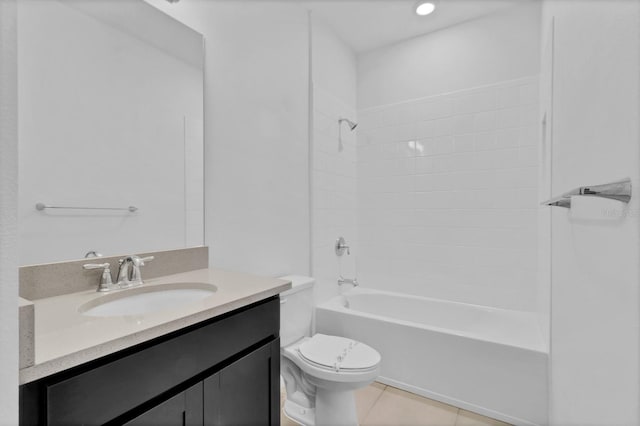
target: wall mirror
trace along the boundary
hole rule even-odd
[[[74,0],[26,0],[19,2],[19,54],[20,261],[23,265],[81,258],[91,250],[110,255],[203,245],[203,36],[141,0],[122,2]]]

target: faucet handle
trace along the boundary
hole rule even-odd
[[[121,264],[125,262],[131,262],[133,265],[138,266],[144,266],[145,262],[151,261],[154,260],[154,256],[149,256],[142,258],[136,255],[131,255],[119,260],[120,265]]]
[[[346,250],[348,256],[349,254],[350,256],[350,248],[346,243],[344,237],[339,237],[336,241],[334,247],[335,252],[337,256],[342,256]]]
[[[154,260],[154,256],[148,256],[143,258],[133,255],[135,256],[129,256],[124,259],[124,263],[131,263],[131,268],[127,270],[127,280],[125,280],[126,286],[135,286],[143,284],[140,267],[145,265],[145,262],[148,262]]]
[[[85,264],[83,265],[83,269],[87,270],[100,269],[110,268],[110,264],[108,263],[104,263],[102,264]]]
[[[113,285],[112,277],[110,269],[110,263],[104,263],[102,264],[84,264],[82,269],[88,270],[103,269],[100,282],[97,291],[104,292],[112,290],[114,286]]]

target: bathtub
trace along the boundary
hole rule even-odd
[[[316,332],[338,335],[359,340],[377,349],[382,355],[380,382],[449,404],[517,425],[542,425],[547,423],[547,368],[548,356],[534,313],[507,310],[360,288],[355,288],[318,306],[316,310]]]

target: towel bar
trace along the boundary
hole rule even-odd
[[[135,212],[139,209],[137,207],[133,206],[119,208],[109,207],[90,207],[68,206],[54,206],[46,205],[40,202],[35,205],[36,210],[41,211],[48,209],[60,209],[83,210],[111,210],[124,211]]]

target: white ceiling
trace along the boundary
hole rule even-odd
[[[495,13],[501,10],[531,0],[437,0],[437,10],[430,15],[422,17],[414,13],[418,0],[310,0],[305,2],[315,15],[327,23],[357,54],[381,47],[489,14]]]

